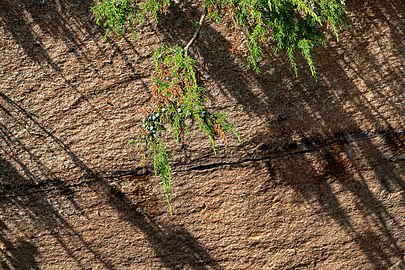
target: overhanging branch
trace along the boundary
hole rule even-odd
[[[192,45],[195,41],[199,33],[205,18],[207,14],[207,8],[208,7],[204,6],[204,9],[199,21],[196,29],[192,37],[185,47],[184,48],[186,56],[188,52],[188,50]]]

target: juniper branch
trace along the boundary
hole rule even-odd
[[[188,52],[188,50],[195,41],[199,33],[205,18],[207,14],[208,9],[207,8],[205,4],[203,12],[201,16],[196,29],[192,37],[186,46],[184,48],[186,56]]]

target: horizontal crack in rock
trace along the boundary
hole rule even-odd
[[[272,159],[304,154],[339,142],[352,143],[352,142],[369,140],[373,138],[389,136],[390,135],[401,136],[405,135],[405,131],[396,132],[394,131],[381,131],[379,132],[363,132],[355,134],[348,134],[327,139],[320,141],[318,140],[314,143],[298,144],[295,150],[280,151],[267,153],[258,158],[245,158],[233,161],[194,165],[190,164],[186,165],[177,163],[174,167],[178,167],[172,171],[174,172],[201,171],[215,169],[227,166],[238,166],[252,162],[257,162],[268,161]],[[33,193],[55,191],[62,191],[77,187],[84,185],[88,185],[96,182],[103,181],[102,179],[118,179],[127,176],[149,176],[153,174],[153,168],[147,167],[139,167],[132,170],[119,170],[107,172],[103,174],[87,173],[87,176],[78,182],[68,184],[68,181],[63,181],[59,179],[45,180],[38,183],[25,183],[17,185],[4,185],[0,187],[0,194],[3,193],[0,199],[7,198],[11,198],[21,196],[27,196]],[[5,192],[10,192],[10,195],[5,195]]]
[[[341,142],[350,143],[358,141],[363,141],[368,140],[379,137],[383,137],[387,136],[392,135],[398,136],[405,135],[405,131],[396,132],[394,131],[382,131],[378,132],[363,132],[355,134],[349,134],[338,136],[321,141],[317,141],[313,143],[299,144],[298,143],[294,150],[290,150],[274,152],[270,152],[265,154],[260,157],[256,158],[246,158],[234,161],[228,162],[224,162],[205,164],[193,166],[189,166],[183,169],[173,171],[199,171],[212,169],[227,166],[236,166],[240,165],[244,163],[266,161],[273,159],[296,155],[299,155],[314,151],[321,148],[335,144]]]

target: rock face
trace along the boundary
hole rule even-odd
[[[294,77],[284,58],[274,58],[264,63],[262,75],[255,75],[244,70],[244,57],[230,52],[230,32],[214,23],[204,25],[199,39],[192,51],[203,65],[203,80],[210,91],[211,109],[227,111],[242,141],[230,140],[228,146],[219,145],[219,156],[212,155],[208,141],[195,130],[189,134],[184,149],[175,148],[173,200],[175,215],[170,217],[159,182],[147,168],[139,165],[141,153],[134,147],[127,147],[126,142],[135,136],[142,116],[142,106],[148,101],[151,69],[151,53],[162,41],[187,40],[191,34],[191,24],[198,19],[198,6],[176,8],[159,26],[145,25],[134,44],[129,38],[103,38],[102,30],[94,26],[89,11],[92,1],[49,1],[1,0],[0,5],[0,261],[1,269],[389,269],[403,269],[405,243],[405,8],[402,0],[348,1],[349,27],[343,32],[340,43],[330,42],[326,48],[319,48],[315,57],[319,74],[318,82],[313,79],[303,63],[299,79]]]

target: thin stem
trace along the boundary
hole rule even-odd
[[[196,29],[192,37],[186,46],[184,48],[186,56],[188,52],[188,50],[190,47],[195,41],[199,33],[205,18],[207,14],[207,8],[208,7],[204,6],[204,9],[199,21]]]

